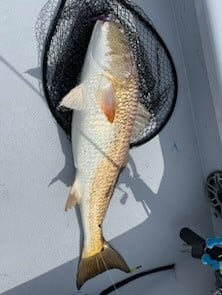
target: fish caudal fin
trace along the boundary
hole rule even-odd
[[[104,246],[102,250],[92,256],[86,257],[87,258],[82,257],[79,264],[76,285],[77,283],[77,288],[80,289],[85,282],[91,278],[92,278],[110,269],[118,269],[123,271],[127,273],[131,271],[130,270],[128,266],[120,254],[114,249],[106,242],[104,242]]]

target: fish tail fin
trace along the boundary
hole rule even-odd
[[[131,271],[130,270],[128,266],[120,254],[114,249],[106,242],[104,242],[103,249],[102,247],[101,251],[91,256],[87,257],[86,258],[82,257],[79,263],[77,278],[77,288],[80,289],[85,282],[91,278],[92,278],[110,269],[118,269],[123,271],[127,273]]]

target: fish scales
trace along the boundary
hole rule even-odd
[[[103,237],[102,226],[105,215],[112,196],[119,173],[127,162],[130,140],[138,108],[139,86],[137,69],[126,37],[120,23],[105,21],[97,21],[94,28],[85,59],[80,81],[80,85],[73,89],[63,100],[61,104],[75,110],[72,125],[72,140],[74,159],[76,170],[76,177],[66,204],[67,210],[77,203],[80,205],[81,217],[84,234],[84,241],[77,276],[77,286],[78,290],[89,279],[109,269],[117,268],[126,272],[130,271],[126,263],[119,253],[110,246]]]
[[[116,116],[116,124],[119,124],[118,129],[116,137],[113,140],[107,147],[107,154],[99,164],[96,174],[92,181],[91,201],[92,207],[91,207],[88,221],[89,221],[90,232],[94,234],[91,241],[92,252],[100,251],[103,246],[103,241],[102,237],[101,228],[97,225],[101,225],[104,218],[104,214],[109,204],[112,194],[114,187],[116,181],[121,168],[125,165],[126,157],[128,156],[129,140],[130,136],[132,127],[132,121],[134,116],[135,116],[137,104],[135,102],[137,98],[137,91],[134,91],[134,99],[132,96],[133,92],[129,95],[130,99],[123,104],[120,98],[120,104],[118,104],[118,110]],[[133,88],[136,90],[136,84]],[[126,113],[126,109],[128,109],[128,114]],[[136,82],[132,81],[132,85]],[[125,105],[128,101],[128,106]],[[121,98],[121,91],[120,96]]]

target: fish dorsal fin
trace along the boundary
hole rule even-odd
[[[137,113],[133,129],[130,142],[135,142],[141,132],[144,130],[151,118],[151,113],[140,103],[138,103],[137,112]]]
[[[101,79],[99,87],[97,91],[97,101],[102,111],[107,118],[110,123],[113,123],[115,117],[116,109],[116,99],[113,85],[111,79],[103,76]]]
[[[63,106],[70,109],[76,110],[80,110],[84,109],[84,102],[83,89],[83,85],[81,84],[71,90],[62,100],[59,106],[59,107],[63,107]]]

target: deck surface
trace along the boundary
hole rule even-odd
[[[63,210],[67,195],[74,176],[71,145],[64,133],[54,120],[40,91],[38,81],[42,75],[38,63],[38,53],[35,35],[35,24],[41,9],[47,1],[43,0],[36,1],[23,0],[19,1],[0,1],[0,70],[1,88],[0,129],[0,264],[0,293],[7,295],[48,295],[97,294],[112,283],[127,277],[124,273],[115,270],[101,275],[85,284],[81,292],[76,291],[74,283],[79,253],[80,233],[76,210],[66,213]],[[194,260],[187,254],[182,253],[183,247],[179,235],[180,228],[187,226],[192,228],[204,237],[213,236],[211,214],[205,192],[204,181],[206,172],[203,167],[192,107],[192,93],[186,71],[176,20],[186,13],[185,1],[178,1],[182,6],[173,10],[174,1],[166,0],[137,1],[149,16],[168,47],[175,63],[178,76],[179,86],[178,98],[175,110],[167,126],[151,141],[138,148],[131,149],[129,163],[121,175],[106,217],[104,228],[105,236],[124,257],[131,267],[142,265],[141,271],[172,263],[176,263],[176,272],[170,271],[141,279],[119,290],[117,294],[142,294],[156,295],[169,294],[191,295],[198,294],[209,295],[214,284],[213,271]],[[175,17],[175,11],[182,13]]]

